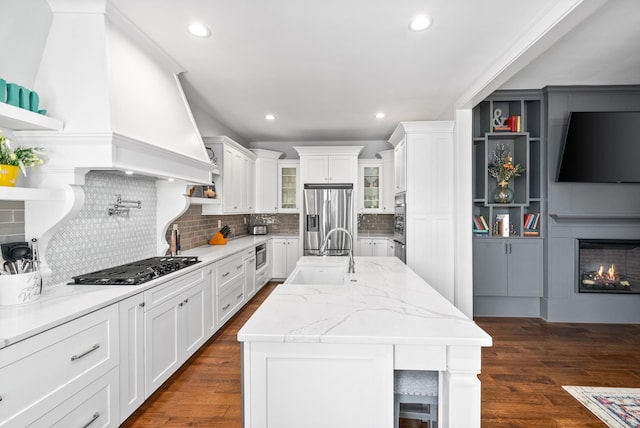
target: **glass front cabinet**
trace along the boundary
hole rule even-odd
[[[382,190],[383,168],[382,161],[375,160],[359,161],[359,186],[358,210],[362,213],[382,213]]]
[[[298,187],[299,185],[299,161],[295,160],[280,160],[278,163],[278,212],[285,213],[298,213],[300,210],[300,192]]]

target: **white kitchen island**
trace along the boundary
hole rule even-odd
[[[285,284],[278,286],[237,334],[243,350],[243,381],[244,427],[249,428],[337,427],[393,428],[393,386],[394,370],[427,370],[440,372],[438,418],[440,427],[480,428],[480,387],[481,347],[492,345],[491,337],[395,257],[356,257],[355,274],[347,274],[347,257],[303,257]]]

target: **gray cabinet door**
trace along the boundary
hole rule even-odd
[[[501,239],[488,239],[474,239],[473,244],[473,279],[474,295],[479,296],[508,296],[507,268],[508,256],[506,251],[507,249],[507,240]]]
[[[515,240],[509,240],[508,245],[509,260],[508,265],[508,295],[522,297],[542,297],[543,269],[543,258],[542,240],[538,239],[517,239]]]

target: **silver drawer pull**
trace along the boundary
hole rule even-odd
[[[240,293],[237,297],[237,299],[240,299],[243,295],[243,293]]]
[[[0,403],[3,399],[2,396],[0,396]]]
[[[82,427],[82,428],[86,428],[90,426],[92,424],[100,417],[100,413],[99,412],[95,412],[97,413],[94,413],[91,420]]]
[[[100,346],[99,344],[95,344],[92,348],[88,350],[81,354],[75,355],[74,354],[71,358],[71,361],[75,361],[82,358],[91,353],[97,350]]]
[[[226,305],[222,308],[223,310],[223,311],[228,309],[230,307],[230,303]]]
[[[236,269],[240,269],[244,266],[241,264],[237,266],[236,265]]]
[[[231,272],[227,272],[223,274],[222,275],[223,278],[229,275],[230,273]]]

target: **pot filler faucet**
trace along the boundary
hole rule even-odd
[[[327,234],[325,238],[320,247],[319,252],[321,254],[326,254],[326,248],[328,243],[329,237],[333,234],[337,232],[344,232],[348,236],[350,241],[349,256],[349,262],[348,273],[355,273],[355,265],[353,257],[353,238],[351,233],[345,228],[338,227],[330,230]]]

